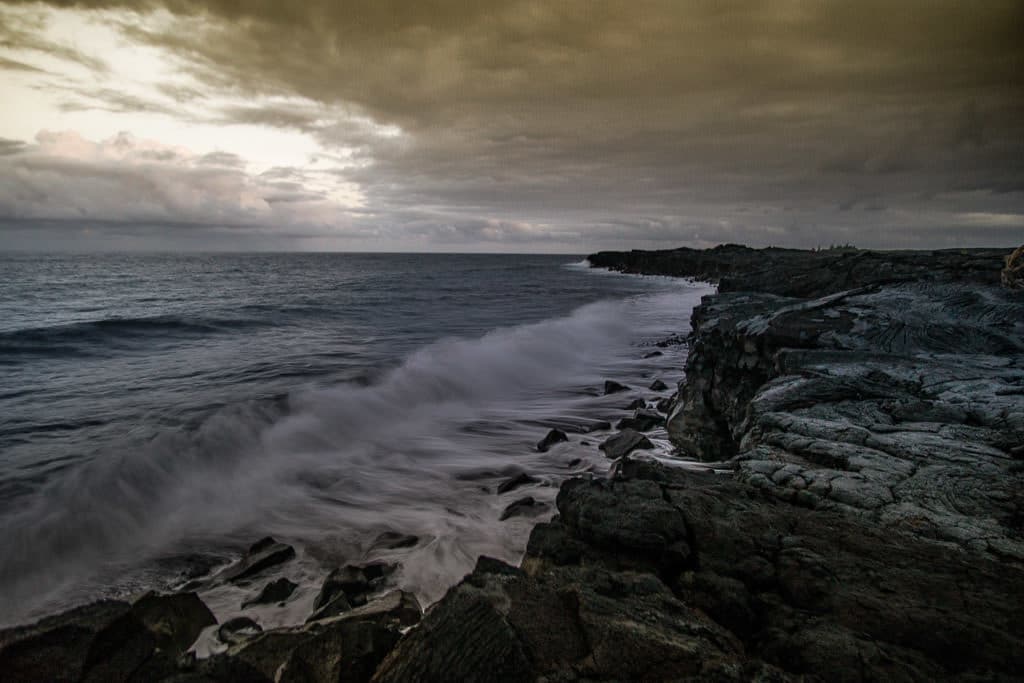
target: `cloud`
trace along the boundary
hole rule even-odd
[[[292,170],[293,181],[287,186],[288,206],[282,206],[281,185],[246,172],[240,158],[230,154],[194,155],[190,150],[136,138],[126,133],[101,141],[92,141],[72,132],[42,131],[32,145],[11,145],[0,168],[0,221],[82,221],[251,228],[274,227],[279,234],[287,234],[289,230],[331,232],[345,223],[348,206],[327,199],[324,192],[312,189],[317,179],[300,170]]]
[[[994,239],[1020,241],[1000,226],[964,220],[970,214],[1024,215],[1024,53],[1019,40],[1024,8],[1014,0],[967,4],[950,0],[835,2],[684,2],[677,0],[402,2],[397,1],[274,3],[89,0],[58,5],[117,16],[123,38],[169,56],[189,82],[155,82],[149,98],[76,83],[67,105],[118,112],[141,111],[211,124],[258,126],[296,131],[316,139],[329,163],[315,165],[317,182],[252,178],[268,211],[329,201],[328,176],[359,187],[362,207],[347,217],[370,233],[414,246],[507,244],[540,249],[709,244],[725,241],[802,246],[848,241],[867,246],[934,246]],[[250,215],[236,206],[223,216]]]

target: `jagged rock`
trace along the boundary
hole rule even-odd
[[[673,397],[661,399],[656,403],[656,408],[658,412],[667,415],[671,412],[675,400],[676,400],[674,395]]]
[[[105,600],[74,609],[42,620],[31,625],[0,631],[0,677],[12,683],[44,681],[129,681],[136,670],[154,655],[158,640],[133,613],[130,605],[119,601]]]
[[[394,590],[361,606],[337,616],[322,620],[322,623],[332,623],[339,620],[360,621],[371,621],[382,625],[409,626],[416,624],[422,616],[422,608],[414,595],[401,590]]]
[[[397,565],[380,562],[363,565],[349,565],[332,571],[326,578],[314,603],[314,614],[310,617],[310,621],[336,616],[366,603],[370,594],[380,589],[385,579],[397,569]]]
[[[504,521],[513,517],[530,516],[535,516],[542,513],[547,509],[547,505],[537,501],[531,496],[526,496],[515,501],[507,506],[499,517],[500,521]]]
[[[621,430],[631,429],[640,432],[649,431],[664,424],[664,418],[657,412],[644,408],[637,409],[632,417],[623,419],[617,424],[617,428]]]
[[[624,408],[631,411],[639,409],[643,409],[647,407],[647,403],[643,398],[635,399]]]
[[[374,678],[375,682],[448,680],[513,681],[596,679],[635,680],[664,680],[698,676],[715,677],[725,664],[738,664],[737,675],[717,680],[742,680],[741,649],[735,639],[711,621],[677,601],[663,584],[633,573],[574,568],[532,578],[510,566],[500,570],[494,563],[486,568],[480,566],[449,593],[382,663]]]
[[[1001,282],[1003,286],[1009,289],[1024,289],[1024,244],[1015,250],[1009,255],[1005,257],[1005,266],[1001,272]]]
[[[647,353],[643,355],[643,359],[648,359],[662,356],[663,352],[658,350],[654,350]]]
[[[418,543],[419,539],[416,535],[398,533],[398,532],[387,531],[378,535],[370,547],[373,549],[399,549],[413,547]]]
[[[222,642],[228,644],[238,644],[264,631],[261,626],[251,618],[243,616],[239,616],[231,619],[220,625],[217,632],[218,639]]]
[[[265,537],[251,546],[245,556],[236,563],[223,571],[219,577],[227,581],[236,583],[249,580],[263,571],[288,561],[295,557],[295,552],[292,546],[280,543],[269,537]]]
[[[546,452],[554,445],[558,443],[568,441],[566,433],[558,429],[551,429],[542,440],[538,443],[536,447],[539,452]]]
[[[630,559],[624,561],[654,568],[660,572],[677,572],[693,560],[693,552],[685,519],[679,509],[665,500],[660,487],[652,482],[639,480],[609,481],[573,479],[563,484],[556,500],[561,522],[574,537],[593,547],[620,554]]]
[[[625,429],[610,437],[600,444],[599,449],[603,451],[608,458],[615,459],[626,455],[636,449],[653,449],[653,444],[644,435],[631,429]]]
[[[498,485],[496,490],[499,495],[516,489],[523,486],[539,482],[540,480],[524,472],[522,472]]]
[[[175,657],[187,650],[194,642],[204,628],[218,623],[209,609],[195,593],[182,593],[162,595],[150,591],[134,602],[131,609],[133,614],[155,637],[157,647]]]
[[[254,598],[243,602],[242,609],[252,605],[281,602],[287,600],[299,586],[286,578],[280,578],[265,585],[259,594]]]
[[[650,390],[655,391],[664,391],[669,389],[669,386],[659,379],[657,379],[649,386]]]
[[[365,621],[345,621],[329,625],[297,646],[290,654],[279,672],[276,683],[334,683],[338,681],[369,682],[381,662],[401,638],[401,634],[396,628]]]
[[[604,384],[604,395],[609,395],[614,393],[618,393],[629,390],[630,388],[618,382],[610,380],[606,380]]]
[[[315,608],[313,613],[306,621],[310,622],[337,616],[350,611],[353,607],[352,603],[344,592],[337,592],[330,600]],[[365,604],[367,597],[365,593],[359,594],[360,604]]]
[[[401,636],[397,628],[366,621],[337,620],[328,622],[319,622],[300,627],[292,627],[269,630],[229,649],[221,658],[220,671],[213,675],[201,666],[200,672],[216,680],[232,681],[257,679],[285,683],[334,683],[338,681],[369,681],[376,667]]]

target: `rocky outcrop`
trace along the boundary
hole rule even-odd
[[[374,681],[503,680],[802,680],[888,680],[995,679],[1015,676],[1024,664],[1024,626],[1017,617],[1019,605],[1004,598],[1024,592],[1024,572],[994,559],[962,554],[909,532],[876,528],[838,510],[807,511],[741,479],[685,471],[626,458],[612,480],[580,479],[565,482],[557,498],[559,517],[534,529],[521,570],[487,559],[447,595],[383,662]]]
[[[1016,249],[1013,253],[1005,257],[1005,266],[1001,273],[1001,282],[1004,287],[1011,289],[1024,289],[1024,245]]]
[[[80,607],[42,620],[32,625],[0,631],[0,676],[6,681],[135,681],[158,680],[176,673],[176,660],[192,643],[203,628],[216,623],[213,616],[194,593],[163,596],[150,593],[139,599],[134,605],[119,601],[106,600]]]
[[[292,546],[280,543],[270,537],[265,537],[252,545],[248,550],[245,556],[233,565],[225,569],[217,578],[223,580],[238,583],[247,582],[268,569],[288,561],[295,557],[295,552]]]
[[[668,420],[670,434],[684,452],[697,459],[731,460],[738,477],[796,504],[816,508],[842,508],[885,528],[912,527],[920,534],[1024,562],[1024,469],[1018,452],[1024,432],[1024,299],[1004,289],[951,283],[907,283],[882,287],[869,287],[811,300],[734,292],[710,298],[696,311],[686,382]]]

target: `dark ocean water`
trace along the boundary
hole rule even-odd
[[[613,378],[639,388],[659,377],[675,384],[686,349],[669,346],[661,358],[642,359],[650,344],[688,329],[689,311],[707,289],[679,281],[616,275],[590,270],[565,255],[262,255],[0,256],[0,548],[0,623],[11,623],[89,599],[175,586],[195,562],[225,563],[256,538],[269,534],[295,545],[300,557],[281,572],[304,585],[287,609],[257,614],[266,625],[301,620],[308,612],[319,579],[333,564],[371,559],[402,561],[398,582],[428,602],[436,599],[484,553],[515,561],[534,520],[497,521],[505,504],[525,494],[550,503],[560,479],[573,472],[607,467],[596,447],[602,435],[579,436],[543,455],[532,449],[550,425],[624,416],[631,395],[599,396],[604,379]],[[237,613],[243,593],[222,587],[203,595],[220,616]],[[541,483],[501,497],[493,485],[519,469],[534,473]],[[415,534],[421,539],[414,548],[380,550],[372,542],[384,530]]]

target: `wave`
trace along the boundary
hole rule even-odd
[[[52,355],[69,354],[85,354],[106,344],[129,341],[146,340],[156,337],[196,338],[219,333],[226,333],[266,325],[266,321],[242,318],[207,318],[170,315],[147,317],[118,317],[41,327],[25,328],[0,333],[0,354]]]
[[[627,378],[641,354],[630,352],[630,344],[651,325],[679,312],[684,317],[703,292],[697,289],[586,305],[564,318],[495,330],[477,339],[449,338],[420,349],[370,385],[348,383],[292,393],[277,409],[255,402],[224,407],[192,430],[162,434],[141,450],[109,454],[75,469],[29,498],[20,510],[0,520],[0,540],[16,551],[0,555],[0,600],[9,606],[4,618],[13,620],[65,601],[84,585],[107,586],[126,573],[126,566],[172,553],[247,541],[266,534],[300,541],[315,554],[351,561],[365,558],[377,533],[397,529],[425,540],[403,564],[403,581],[428,602],[436,598],[483,553],[514,561],[527,526],[496,522],[503,502],[465,474],[504,467],[565,473],[565,465],[533,450],[539,422],[579,408],[571,401],[603,401],[571,388],[599,386],[604,377]],[[554,487],[536,492],[538,499],[554,498]]]

